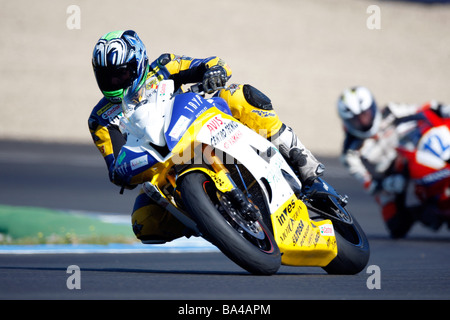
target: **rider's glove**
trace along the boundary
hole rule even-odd
[[[402,193],[404,190],[406,186],[406,180],[404,176],[400,174],[393,174],[383,179],[382,183],[382,187],[386,192],[395,193]]]
[[[226,70],[223,67],[219,66],[213,66],[204,73],[202,84],[203,84],[203,88],[206,93],[211,93],[219,89],[224,88],[226,83],[228,79]]]
[[[381,187],[380,186],[380,182],[374,179],[373,180],[367,181],[365,184],[365,188],[368,192],[368,193],[372,195],[379,191],[380,191]]]
[[[109,177],[112,183],[113,183],[118,186],[123,187],[127,189],[133,189],[137,186],[129,184],[130,177],[127,166],[128,166],[126,162],[119,166],[115,166],[114,162],[110,167],[109,170]]]

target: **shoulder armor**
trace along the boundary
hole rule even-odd
[[[172,55],[168,53],[164,53],[166,54],[162,54],[157,60],[159,65],[165,65],[171,61],[172,59]]]
[[[110,102],[106,99],[102,98],[92,111],[90,117],[97,120],[98,123],[102,125],[106,125],[114,122],[117,116],[119,116],[122,111],[121,104],[114,104]]]

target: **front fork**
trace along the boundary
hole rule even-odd
[[[235,205],[239,212],[245,220],[252,221],[256,221],[259,216],[259,212],[257,208],[248,199],[244,194],[237,186],[233,180],[229,171],[222,162],[219,157],[217,157],[214,151],[211,147],[207,145],[202,145],[202,152],[204,156],[207,161],[212,167],[217,176],[221,177],[226,180],[224,184],[228,185],[228,190],[224,193],[230,198],[231,202]],[[218,181],[215,181],[217,186]]]
[[[179,182],[177,180],[187,173],[194,171],[201,171],[208,175],[213,181],[217,189],[225,195],[231,202],[233,206],[242,217],[244,219],[251,222],[257,220],[260,216],[258,208],[251,202],[248,199],[233,180],[229,171],[222,162],[211,147],[207,145],[202,145],[202,151],[204,158],[213,170],[208,169],[204,167],[192,167],[183,171],[180,175],[176,176],[173,171],[167,173],[166,176],[167,181],[176,189]],[[149,182],[144,183],[144,191],[154,200],[159,204],[162,204],[164,207],[174,209],[168,200],[162,196],[159,189]]]

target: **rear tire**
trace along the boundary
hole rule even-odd
[[[370,254],[369,242],[364,232],[356,220],[346,208],[346,201],[345,197],[341,197],[331,186],[326,183],[323,179],[319,178],[315,182],[308,190],[308,200],[306,204],[310,213],[314,213],[318,214],[316,220],[331,219],[335,233],[337,248],[337,255],[328,265],[322,268],[329,274],[345,274],[352,275],[361,272],[366,266],[368,262]]]
[[[236,223],[221,209],[222,205],[217,195],[218,192],[212,180],[206,175],[200,172],[191,172],[186,175],[181,182],[180,187],[183,202],[188,212],[197,223],[200,230],[205,238],[220,249],[225,255],[241,267],[251,273],[261,275],[270,275],[276,273],[280,267],[281,263],[281,254],[271,232],[260,218],[253,226],[259,230],[258,237],[254,237],[252,233],[242,228]]]

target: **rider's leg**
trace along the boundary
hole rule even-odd
[[[283,125],[282,127],[275,137],[272,137],[272,142],[279,148],[280,152],[288,158],[291,165],[297,168],[300,173],[300,179],[304,185],[308,185],[312,184],[316,178],[322,175],[325,168],[323,164],[319,162],[311,152],[305,147],[289,125]]]
[[[279,149],[282,154],[290,163],[290,165],[296,167],[300,174],[300,180],[305,184],[310,184],[319,176],[323,173],[324,167],[301,142],[290,127],[282,123],[272,106],[271,100],[259,90],[247,84],[243,85],[232,84],[225,90],[221,90],[219,96],[225,99],[230,107],[234,117],[247,126],[268,139]]]

